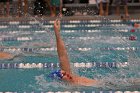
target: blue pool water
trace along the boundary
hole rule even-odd
[[[55,43],[55,38],[53,30],[53,22],[45,20],[37,22],[35,21],[8,21],[4,22],[4,21],[0,23],[0,37],[1,43],[0,41],[1,46],[5,46],[0,51],[5,51],[11,53],[17,57],[11,60],[0,60],[0,64],[18,64],[22,63],[25,64],[30,63],[30,64],[34,63],[36,64],[40,63],[44,64],[46,63],[50,65],[54,64],[53,66],[37,68],[26,68],[18,69],[10,68],[0,69],[0,91],[5,92],[5,91],[18,92],[32,92],[30,91],[39,92],[43,92],[54,91],[52,92],[61,91],[84,91],[88,93],[92,91],[101,91],[99,90],[107,91],[112,90],[114,91],[119,90],[123,91],[130,90],[140,90],[140,84],[135,85],[125,81],[129,78],[135,79],[140,78],[140,70],[139,66],[140,66],[139,60],[140,54],[139,44],[140,40],[139,37],[140,29],[132,27],[132,22],[135,22],[140,23],[140,20],[131,20],[131,22],[123,22],[119,20],[114,20],[105,19],[101,20],[81,20],[65,21],[61,21],[61,34],[67,48],[70,60],[72,64],[72,68],[74,72],[82,76],[86,76],[86,77],[108,81],[114,82],[114,85],[103,85],[100,87],[73,87],[69,85],[59,81],[55,81],[47,77],[50,72],[54,70],[59,68],[58,65],[58,60]],[[89,63],[96,64],[91,67],[87,67],[83,66],[80,67],[76,66],[76,63],[82,63],[86,64]],[[118,66],[109,66],[103,63],[109,64],[114,63]],[[102,64],[102,66],[99,65]]]

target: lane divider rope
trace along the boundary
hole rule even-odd
[[[59,63],[0,63],[0,69],[24,69],[39,68],[55,68],[59,67]],[[128,67],[129,65],[129,63],[127,62],[118,62],[120,63],[116,62],[93,62],[83,63],[85,62],[80,63],[76,62],[77,63],[72,63],[73,66],[77,68],[90,68],[94,67],[103,68],[113,68]]]
[[[11,53],[16,52],[35,52],[33,53],[38,52],[42,52],[51,51],[55,51],[58,49],[54,47],[48,48],[26,48],[28,47],[20,48],[13,47],[11,48],[0,48],[0,51],[3,52],[13,52]],[[123,51],[127,50],[125,51],[135,51],[140,49],[137,47],[124,47],[126,48],[122,47],[115,47],[117,48],[113,47],[106,47],[104,48],[99,48],[99,50],[106,51],[106,50],[110,51],[114,50],[115,52],[116,50],[120,51],[124,50]],[[83,48],[79,48],[73,49],[76,50],[86,52],[87,51],[96,50],[94,48],[90,48],[89,46],[89,48],[85,47]],[[68,50],[73,50],[72,48],[68,48]]]
[[[32,37],[0,37],[0,41],[25,41],[34,40]],[[128,37],[103,37],[106,39],[112,38],[113,40],[113,38],[116,39],[123,39],[121,38],[132,41],[136,41],[137,39],[137,37],[133,35],[132,35]],[[66,38],[72,39],[76,39],[85,40],[89,40],[100,39],[100,37],[68,37]],[[103,38],[102,37],[102,39],[103,39]]]

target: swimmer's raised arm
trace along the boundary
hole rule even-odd
[[[56,39],[57,50],[60,63],[60,68],[68,73],[71,73],[70,64],[69,59],[66,48],[65,49],[65,45],[61,37],[60,30],[60,21],[56,20],[55,22],[54,20],[54,28]]]

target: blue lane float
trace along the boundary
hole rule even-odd
[[[0,65],[0,69],[15,69],[19,68],[19,65],[16,63],[3,63],[1,64]]]

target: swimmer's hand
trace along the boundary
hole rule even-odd
[[[60,21],[59,20],[55,20],[54,23],[54,29],[56,32],[60,32]]]

